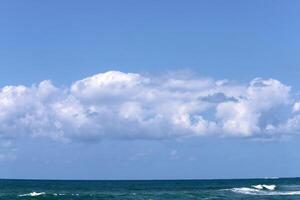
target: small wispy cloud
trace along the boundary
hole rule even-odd
[[[177,150],[173,149],[170,153],[170,159],[172,160],[176,160],[180,158],[178,154]]]
[[[298,133],[300,129],[300,101],[292,98],[291,87],[286,85],[275,79],[268,79],[256,78],[247,84],[234,84],[227,80],[215,80],[211,78],[198,78],[194,76],[181,78],[168,76],[154,77],[133,73],[125,73],[117,71],[109,71],[76,81],[68,87],[57,87],[47,80],[35,85],[28,87],[22,85],[18,86],[6,86],[0,89],[0,140],[8,141],[24,137],[44,137],[65,142],[77,140],[82,141],[97,141],[104,138],[131,139],[163,139],[207,135],[220,136],[270,138]]]

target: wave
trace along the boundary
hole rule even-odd
[[[32,196],[32,197],[35,196],[46,195],[46,193],[44,192],[32,192],[30,193],[18,195],[19,197]],[[60,196],[68,196],[66,195],[75,196],[79,196],[79,195],[78,193],[72,194],[73,193],[69,194],[61,193],[56,193],[50,194],[52,193],[47,193],[47,195]]]
[[[230,189],[232,192],[246,194],[254,194],[254,195],[259,193],[261,190],[253,188],[243,187],[239,188],[234,188]]]
[[[253,188],[245,187],[235,188],[229,189],[233,192],[248,195],[276,195],[280,196],[287,195],[300,195],[300,190],[294,191],[274,191],[276,187],[275,185],[255,185],[251,187]]]
[[[252,187],[256,189],[263,190],[264,189],[271,190],[275,190],[276,189],[276,185],[268,185],[264,184],[261,184],[257,185],[253,185]]]
[[[30,193],[18,195],[19,197],[30,196],[37,196],[44,195],[47,193],[43,192],[32,192]]]

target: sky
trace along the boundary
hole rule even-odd
[[[262,0],[242,1],[228,0],[176,1],[116,1],[73,1],[42,1],[30,0],[26,1],[2,0],[0,7],[0,178],[57,179],[201,179],[224,178],[285,177],[299,176],[300,158],[299,152],[300,140],[300,87],[299,83],[300,67],[300,50],[299,1]]]

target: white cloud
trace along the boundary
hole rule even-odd
[[[245,95],[241,97],[239,101],[231,102],[226,102],[220,103],[217,107],[217,118],[221,120],[224,132],[228,134],[233,134],[237,135],[250,136],[256,134],[263,134],[264,130],[262,129],[268,129],[275,125],[269,124],[263,128],[261,123],[263,119],[263,114],[271,110],[272,109],[289,103],[290,99],[289,100],[290,87],[284,85],[278,81],[273,79],[264,80],[260,78],[257,78],[250,82],[250,85],[247,87]]]
[[[239,84],[234,84],[227,80],[214,80],[210,78],[191,78],[187,77],[181,78],[167,76],[155,77],[146,77],[139,74],[112,71],[102,73],[76,81],[68,88],[56,87],[49,81],[44,81],[39,84],[30,87],[22,86],[5,86],[0,91],[0,140],[16,139],[20,137],[46,137],[62,141],[96,141],[103,138],[146,139],[156,139],[205,135],[239,136],[246,137],[269,137],[295,133],[300,130],[300,124],[299,115],[295,115],[300,109],[299,102],[295,102],[291,97],[291,88],[277,80],[256,78],[247,85]],[[280,114],[284,110],[286,114]]]
[[[293,112],[295,112],[295,113],[300,111],[300,101],[296,102],[295,102],[293,106]]]

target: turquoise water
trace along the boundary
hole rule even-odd
[[[0,199],[7,199],[11,200],[16,199],[59,199],[63,200],[68,199],[118,199],[122,199],[126,200],[133,199],[141,200],[160,199],[158,200],[170,199],[174,200],[179,199],[228,199],[232,200],[239,199],[300,199],[300,178],[292,178],[290,179],[254,179],[232,180],[174,180],[152,181],[63,181],[31,180],[0,180]]]

